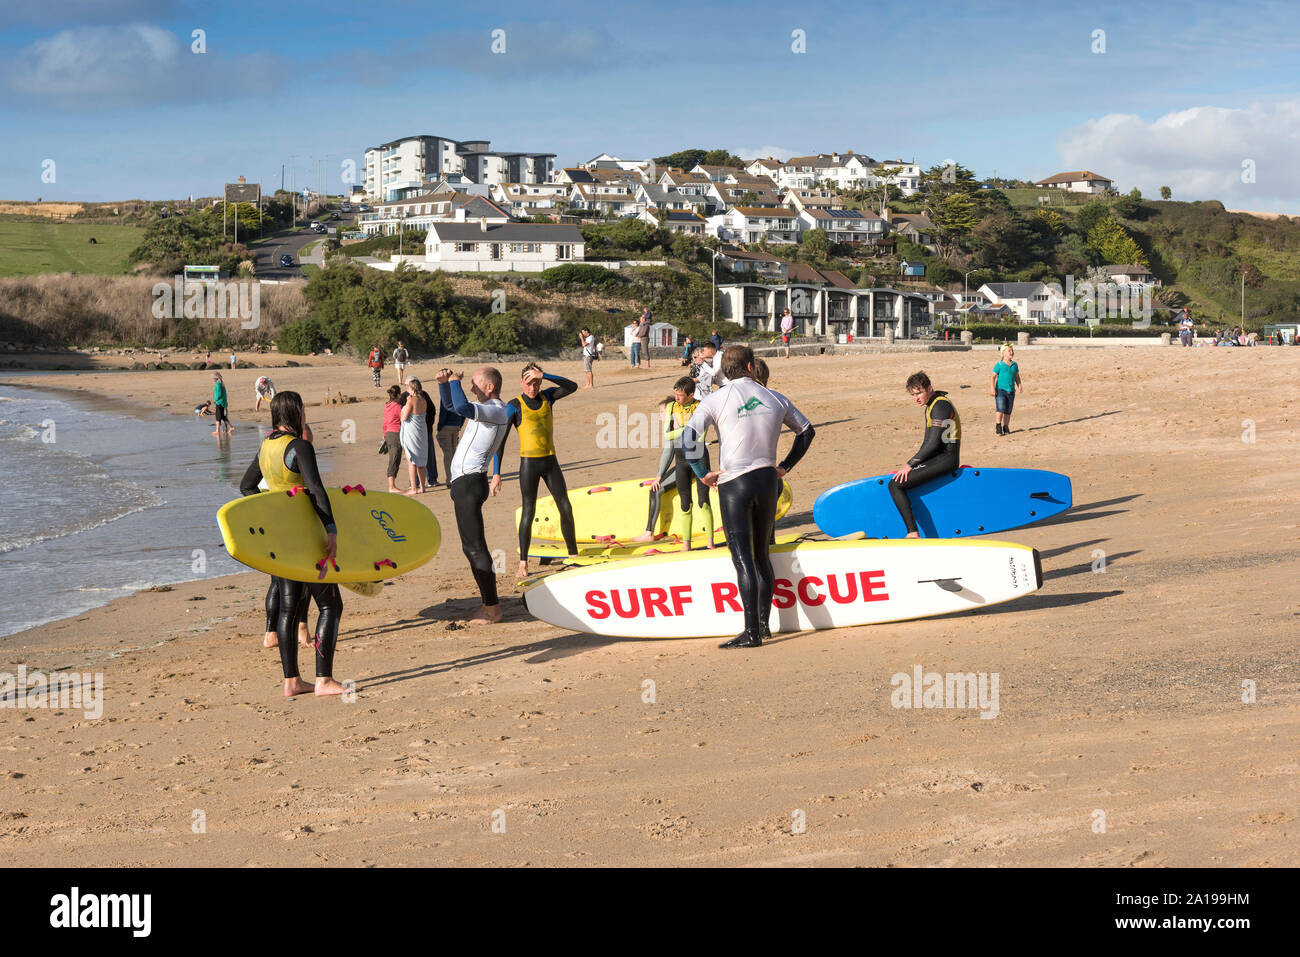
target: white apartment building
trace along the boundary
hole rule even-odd
[[[788,208],[768,208],[735,206],[724,213],[709,217],[707,221],[707,233],[720,239],[744,243],[759,243],[765,238],[770,242],[783,243],[798,243],[800,231],[797,214]]]
[[[552,177],[555,154],[492,151],[487,140],[458,141],[431,135],[417,135],[392,141],[365,151],[365,192],[374,200],[393,199],[398,193],[457,173],[476,183],[519,182],[548,182]]]

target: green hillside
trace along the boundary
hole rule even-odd
[[[0,219],[0,277],[69,272],[88,274],[119,275],[127,273],[127,258],[132,249],[138,245],[145,231],[140,226],[70,223],[36,219]]]

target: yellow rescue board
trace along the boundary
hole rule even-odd
[[[429,561],[439,549],[441,538],[439,522],[424,504],[404,495],[385,492],[369,492],[352,487],[326,489],[337,528],[337,557],[321,578],[319,565],[324,553],[326,534],[306,492],[263,492],[231,501],[217,512],[217,522],[229,555],[242,563],[269,574],[293,580],[343,583],[368,583],[399,576]]]
[[[681,541],[670,536],[652,543],[629,543],[609,546],[583,544],[578,546],[578,559],[566,562],[570,564],[585,564],[648,555],[677,553],[681,551]],[[529,557],[565,561],[568,557],[567,548],[563,543],[535,540],[530,545]],[[804,535],[797,533],[787,533],[776,536],[776,545],[793,544],[805,539]],[[703,549],[708,547],[701,538],[692,542],[692,548]]]
[[[622,543],[644,532],[649,510],[650,479],[621,481],[568,491],[568,495],[574,516],[577,543]],[[532,538],[553,541],[563,541],[558,514],[551,496],[538,498],[532,529]],[[679,501],[675,483],[669,482],[660,493],[660,507],[657,534],[670,534]],[[717,488],[709,492],[715,526],[715,542],[721,543],[724,539]],[[789,484],[783,480],[775,514],[778,520],[790,510],[793,496]],[[522,507],[516,509],[516,528],[522,519]],[[696,530],[692,541],[703,541],[705,537]]]

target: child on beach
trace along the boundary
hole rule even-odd
[[[1004,346],[1001,352],[1001,360],[995,365],[990,378],[990,396],[995,397],[995,431],[998,436],[1010,434],[1009,424],[1017,391],[1024,392],[1018,365],[1014,360],[1014,348],[1009,344]]]
[[[265,400],[269,404],[276,394],[273,382],[267,376],[261,376],[256,380],[255,387],[255,412],[260,410],[260,403]]]
[[[194,409],[194,414],[203,416],[214,415],[215,413],[212,400],[208,399],[198,405]]]
[[[215,371],[212,375],[214,384],[213,389],[213,400],[217,429],[210,434],[220,436],[223,432],[228,434],[234,431],[228,416],[228,399],[221,373]]]

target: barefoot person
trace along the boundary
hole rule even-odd
[[[560,515],[561,532],[570,557],[577,557],[575,525],[566,485],[555,451],[553,423],[553,406],[556,401],[576,391],[576,383],[556,375],[544,373],[539,365],[531,361],[524,369],[521,376],[522,394],[508,402],[510,413],[509,424],[518,431],[520,439],[520,459],[519,477],[522,499],[522,513],[519,523],[519,559],[518,575],[521,579],[527,577],[527,563],[539,481],[544,481]],[[499,452],[494,467],[494,475],[499,479]],[[555,383],[552,387],[542,390],[542,381]]]
[[[414,495],[423,492],[426,487],[426,464],[428,460],[428,433],[425,420],[428,410],[419,380],[411,377],[406,380],[406,397],[400,413],[400,433],[401,443],[408,457],[409,487],[405,494]]]
[[[487,475],[490,464],[497,460],[509,428],[511,409],[500,399],[501,375],[496,368],[482,367],[471,377],[470,388],[475,400],[471,402],[462,390],[462,374],[444,368],[438,375],[440,402],[465,419],[464,429],[446,473],[463,552],[468,559],[483,605],[469,624],[497,623],[502,620],[493,561],[485,539],[482,508],[490,493],[495,496],[500,486],[500,474],[494,474],[490,482]]]
[[[682,449],[682,436],[686,426],[700,404],[693,394],[695,383],[690,377],[682,377],[674,384],[674,394],[665,404],[663,418],[663,444],[665,456],[669,458],[679,499],[678,510],[673,522],[673,533],[680,542],[682,551],[691,551],[693,538],[692,488],[694,484],[695,499],[699,506],[699,521],[695,523],[707,537],[707,547],[713,549],[715,528],[708,487],[692,473],[692,467]],[[650,511],[646,533],[632,540],[637,542],[653,541],[659,518],[660,491],[664,474],[662,456],[660,475],[650,483]],[[709,454],[706,446],[702,453],[702,466],[705,473],[709,472]]]
[[[924,408],[924,431],[922,444],[917,453],[896,471],[887,488],[907,529],[906,538],[920,537],[907,492],[949,474],[959,467],[961,430],[958,414],[946,392],[934,390],[928,376],[923,372],[917,372],[908,378],[906,388],[916,403]]]
[[[995,431],[997,435],[1005,435],[1010,433],[1009,425],[1016,393],[1024,391],[1018,365],[1014,359],[1014,348],[1008,344],[1001,351],[1001,359],[994,367],[990,379],[990,395],[995,398]]]
[[[263,648],[274,648],[278,646],[278,626],[280,603],[280,587],[278,578],[271,576],[271,582],[264,600],[266,615],[266,630],[263,644]],[[309,595],[307,590],[303,589],[299,602],[295,610],[295,619],[297,623],[298,644],[303,647],[312,647],[312,641],[308,629]],[[314,441],[310,427],[304,420],[301,438],[310,444]]]
[[[228,433],[233,432],[233,427],[228,416],[228,397],[221,373],[215,371],[212,375],[214,384],[213,389],[213,401],[215,412],[215,422],[217,429],[211,435],[220,436],[223,432]]]
[[[389,386],[387,392],[387,400],[384,406],[382,426],[385,446],[387,450],[387,465],[386,474],[389,492],[396,493],[400,491],[396,486],[396,479],[399,473],[403,451],[400,437],[402,401],[402,388],[395,384]]]
[[[284,696],[288,697],[313,692],[320,696],[340,694],[346,689],[332,677],[333,659],[343,605],[338,586],[317,581],[305,582],[274,578],[279,590],[278,618],[276,630],[284,677]],[[287,391],[279,394],[271,401],[272,431],[264,441],[240,484],[241,495],[257,494],[259,481],[265,478],[269,491],[278,492],[303,486],[326,532],[325,559],[332,559],[337,553],[336,529],[328,497],[322,483],[313,446],[306,440],[302,400],[297,392]],[[299,605],[305,590],[315,602],[319,612],[315,637],[316,661],[315,685],[303,681],[299,675],[297,646],[294,642]]]
[[[766,389],[753,379],[755,358],[749,346],[731,345],[724,351],[722,369],[728,384],[699,404],[682,435],[682,446],[694,472],[707,486],[718,488],[724,530],[735,570],[744,614],[745,630],[720,648],[757,647],[770,635],[768,620],[772,606],[774,575],[769,556],[782,478],[800,461],[816,434],[809,420],[782,394]],[[711,424],[718,430],[720,445],[720,470],[705,472],[703,436]],[[776,460],[778,440],[784,424],[797,434],[790,451],[779,465]]]

